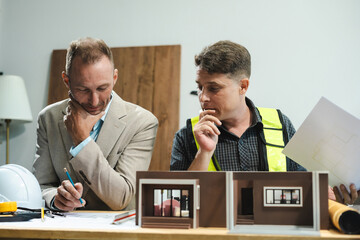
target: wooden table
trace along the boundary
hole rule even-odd
[[[104,223],[98,219],[86,218],[78,218],[85,220],[82,221],[75,218],[71,221],[71,215],[61,219],[53,225],[46,224],[55,221],[50,219],[43,222],[39,220],[33,223],[29,222],[25,223],[0,223],[0,238],[33,239],[140,239],[156,239],[160,240],[164,239],[175,240],[179,239],[192,240],[204,240],[227,239],[231,240],[240,239],[250,240],[271,239],[305,239],[309,240],[318,239],[360,239],[360,235],[350,235],[342,234],[333,229],[320,231],[320,236],[271,235],[257,234],[229,234],[227,228],[202,228],[185,230],[181,229],[138,228],[134,228],[134,222],[127,222],[133,225],[129,230],[127,226],[111,225],[114,214],[107,218],[104,218],[106,223]]]
[[[360,235],[350,235],[340,234],[337,230],[321,231],[320,236],[298,236],[276,235],[241,234],[228,234],[226,229],[221,228],[217,229],[213,228],[203,228],[186,230],[170,229],[147,229],[125,230],[93,229],[72,229],[70,230],[57,228],[53,229],[26,228],[20,227],[11,227],[11,228],[0,226],[0,238],[23,238],[46,239],[140,239],[169,239],[174,240],[178,239],[197,240],[204,240],[227,239],[231,240],[240,239],[249,239],[253,240],[268,239],[305,239],[309,240],[318,239],[360,239]]]

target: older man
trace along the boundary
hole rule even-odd
[[[33,170],[41,186],[46,205],[51,208],[69,211],[85,205],[85,209],[112,210],[130,209],[134,207],[132,199],[135,193],[136,170],[148,170],[150,162],[158,124],[156,117],[146,110],[134,104],[124,101],[113,91],[118,75],[118,70],[114,68],[113,58],[111,51],[104,41],[90,38],[84,38],[72,42],[67,52],[66,61],[66,69],[62,76],[64,82],[69,91],[69,98],[46,107],[39,114],[38,120],[36,153]],[[75,183],[74,187],[64,172],[65,167]]]

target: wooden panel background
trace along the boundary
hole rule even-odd
[[[130,47],[116,48],[112,48],[115,67],[119,72],[119,77],[114,89],[117,94],[125,100],[139,105],[152,112],[159,119],[159,126],[152,159],[149,170],[169,170],[172,144],[173,138],[179,126],[179,109],[180,87],[180,59],[181,49],[180,45],[170,45],[168,46]],[[52,54],[50,80],[48,98],[48,104],[59,101],[68,97],[66,88],[62,81],[61,74],[65,68],[66,50],[54,50]]]

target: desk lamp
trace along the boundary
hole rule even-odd
[[[9,162],[9,138],[10,122],[16,122],[23,123],[32,121],[32,116],[25,86],[23,79],[21,77],[12,75],[0,75],[0,120],[4,120],[6,124],[6,164],[10,163]]]

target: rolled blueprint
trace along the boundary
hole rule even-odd
[[[329,215],[332,222],[334,226],[344,233],[349,234],[360,234],[360,215],[358,211],[353,208],[350,207],[332,200],[329,200]]]

